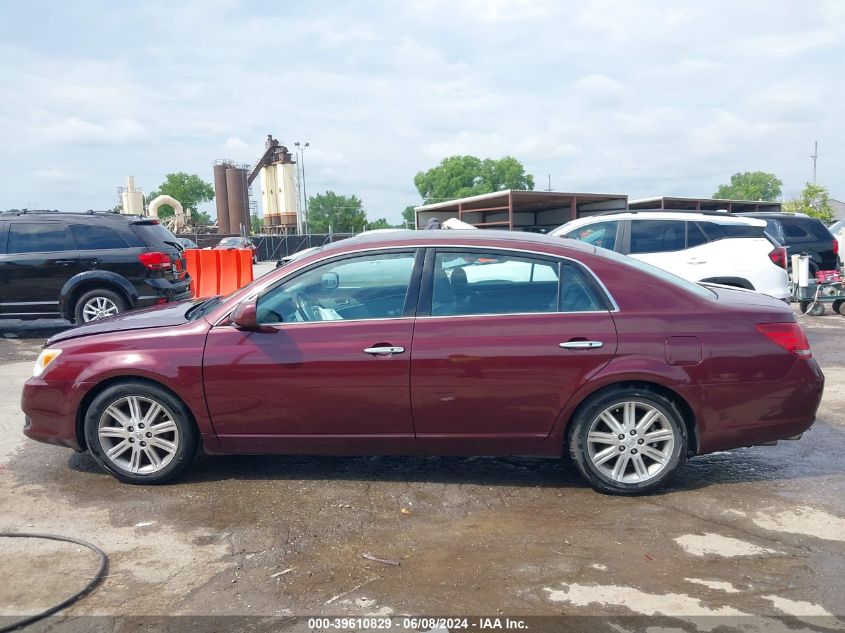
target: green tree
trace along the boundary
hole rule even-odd
[[[525,173],[525,168],[517,159],[507,156],[497,160],[488,158],[482,160],[477,157],[468,155],[447,157],[437,166],[415,176],[414,183],[425,204],[446,200],[510,189],[521,190],[534,190],[534,176]]]
[[[360,199],[355,196],[346,196],[337,194],[331,190],[308,198],[307,230],[312,233],[328,233],[330,228],[334,232],[357,232],[363,229],[366,222],[366,214]]]
[[[832,223],[835,219],[834,211],[830,204],[830,199],[828,190],[823,186],[811,183],[805,183],[805,186],[800,195],[792,198],[783,204],[783,210],[790,213],[803,213],[821,220],[826,224]]]
[[[368,222],[367,225],[368,230],[384,229],[389,228],[394,228],[394,226],[388,222],[385,218],[379,218],[375,220]]]
[[[414,206],[406,206],[402,213],[403,228],[416,228],[416,215]]]
[[[181,203],[186,213],[190,213],[192,224],[196,226],[210,223],[209,214],[198,212],[198,204],[214,199],[214,190],[211,184],[204,181],[197,175],[179,172],[167,174],[163,183],[154,191],[147,195],[147,204],[160,195],[169,195]],[[173,208],[168,205],[162,205],[159,209],[159,216],[168,217],[174,214]]]
[[[732,174],[730,184],[722,184],[713,195],[713,199],[755,200],[763,200],[768,201],[775,200],[781,195],[782,181],[775,176],[775,174],[759,171],[738,173]]]

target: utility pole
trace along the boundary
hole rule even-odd
[[[815,141],[814,146],[814,153],[811,157],[813,161],[813,184],[816,185],[817,162],[818,156],[818,141]]]
[[[547,191],[551,192],[552,191],[551,184],[551,175],[549,172],[548,177],[548,186]]]

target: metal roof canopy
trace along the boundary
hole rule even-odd
[[[415,207],[417,228],[423,228],[429,219],[436,218],[443,221],[449,218],[456,218],[480,228],[495,228],[536,232],[555,228],[572,219],[610,211],[625,211],[628,206],[628,196],[623,194],[610,194],[512,190],[511,189]]]
[[[780,212],[782,203],[775,201],[760,201],[700,198],[663,196],[654,197],[631,200],[628,205],[630,210],[702,211],[711,211],[726,210],[733,213],[750,212]]]

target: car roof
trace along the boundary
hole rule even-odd
[[[456,246],[528,249],[542,246],[591,253],[595,252],[595,247],[575,240],[528,232],[485,229],[481,230],[399,230],[388,233],[370,233],[362,234],[325,245],[320,249],[322,253],[345,250],[362,250],[366,248],[374,248],[412,246]]]
[[[727,213],[722,214],[685,212],[657,211],[645,213],[634,212],[623,212],[590,216],[579,218],[565,223],[550,233],[555,234],[563,229],[577,228],[581,226],[585,226],[596,222],[612,220],[677,220],[739,225],[765,227],[765,221],[756,218],[742,217]]]
[[[39,222],[46,221],[78,222],[93,221],[99,222],[103,220],[123,222],[147,221],[156,219],[148,216],[132,215],[109,212],[34,212],[30,213],[24,212],[7,212],[0,215],[0,219],[14,222],[17,221],[35,221]]]
[[[809,220],[816,220],[819,218],[814,218],[806,214],[802,213],[776,212],[747,212],[739,214],[745,217],[758,218],[772,218],[774,219],[786,217]]]

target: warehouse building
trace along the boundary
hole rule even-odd
[[[417,228],[423,228],[431,217],[443,221],[452,217],[480,228],[491,228],[522,231],[546,232],[570,220],[600,213],[626,210],[628,206],[628,195],[540,191],[506,190],[415,207]]]

